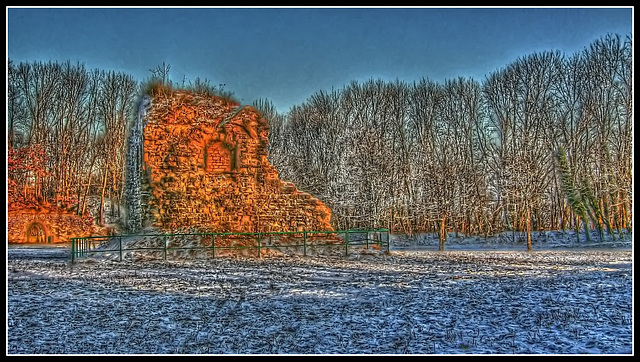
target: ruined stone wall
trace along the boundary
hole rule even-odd
[[[125,168],[123,193],[125,206],[125,221],[124,225],[125,229],[131,232],[136,232],[142,228],[143,207],[142,198],[142,171],[141,173],[143,158],[143,137],[144,119],[151,101],[150,97],[143,96],[138,105],[138,114],[129,128],[127,136],[127,155],[125,164]]]
[[[171,97],[155,97],[145,115],[142,180],[142,188],[148,191],[149,199],[143,212],[145,224],[170,230],[192,227],[213,232],[248,232],[318,230],[332,230],[330,223],[331,211],[318,199],[297,189],[293,184],[281,181],[276,170],[267,160],[268,124],[254,108],[248,106],[240,107],[221,98],[200,96],[188,93],[177,92]]]
[[[8,243],[62,243],[69,242],[72,237],[82,237],[89,236],[97,231],[92,221],[88,218],[82,218],[72,213],[59,210],[51,209],[34,210],[32,209],[22,209],[20,210],[9,210],[7,214],[7,233]],[[33,235],[35,231],[39,231],[40,237]],[[32,235],[28,238],[28,234],[31,229]]]

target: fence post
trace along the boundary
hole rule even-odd
[[[122,237],[120,236],[118,237],[119,241],[119,260],[121,263],[123,255],[122,254]]]
[[[71,238],[71,263],[73,264],[75,260],[75,253],[74,249],[75,243],[75,238]]]
[[[306,246],[307,236],[306,230],[304,230],[303,233],[303,256],[307,256],[306,250]]]
[[[212,258],[215,258],[215,234],[213,234],[211,235],[212,249]]]
[[[163,250],[163,258],[166,263],[167,257],[167,235],[165,234],[163,238],[163,245],[164,243]]]
[[[387,245],[387,253],[391,252],[390,251],[390,232],[387,228],[386,234],[387,232],[387,239],[386,237]]]
[[[369,247],[369,238],[368,240],[369,234],[370,234],[369,229],[367,229],[365,239],[366,248],[368,251]]]
[[[349,230],[347,230],[345,236],[345,256],[348,256],[348,251],[349,235]]]
[[[260,232],[258,232],[257,235],[257,242],[258,256],[260,259],[261,255],[261,247],[260,236]]]

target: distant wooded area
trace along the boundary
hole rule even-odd
[[[413,82],[373,80],[352,83],[341,89],[321,90],[285,114],[280,114],[267,98],[253,104],[270,123],[269,158],[283,178],[324,201],[333,211],[332,222],[337,229],[382,225],[400,233],[439,232],[443,241],[448,230],[471,234],[491,234],[506,230],[528,231],[573,228],[598,229],[603,237],[632,226],[632,38],[608,34],[572,56],[549,50],[524,56],[480,80],[458,78],[439,83],[424,78]],[[122,195],[128,123],[135,117],[136,104],[148,85],[124,73],[87,69],[81,64],[42,62],[14,64],[8,61],[7,123],[8,204],[10,208],[49,202],[84,215],[89,195],[119,203]],[[152,72],[152,80],[169,86],[167,65]],[[195,91],[216,91],[199,78],[190,88]],[[96,222],[104,224],[103,207]]]

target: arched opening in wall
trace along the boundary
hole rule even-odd
[[[205,170],[208,172],[231,172],[235,167],[235,161],[233,156],[234,152],[230,146],[220,141],[211,143],[206,149],[204,157],[205,161]]]
[[[47,236],[45,227],[40,223],[38,222],[34,222],[29,225],[27,229],[26,234],[27,243],[47,243]]]

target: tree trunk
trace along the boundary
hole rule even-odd
[[[590,230],[588,225],[588,221],[587,220],[583,220],[584,229],[586,236],[586,241],[589,242],[591,241]]]
[[[446,219],[445,216],[442,216],[440,224],[439,241],[439,251],[443,251],[445,247],[446,237],[446,231],[445,227],[446,223],[445,224]]]
[[[85,190],[82,202],[82,205],[81,216],[84,216],[86,209],[86,207],[87,199],[90,188],[92,177],[92,173],[89,174],[89,179],[86,187]]]
[[[575,231],[576,233],[577,243],[581,242],[580,241],[579,235],[580,229],[580,218],[576,215],[575,214],[573,218]]]
[[[526,222],[527,243],[527,249],[528,251],[532,251],[531,229],[531,213],[530,209],[527,209]]]
[[[100,203],[99,216],[99,224],[100,226],[104,226],[104,204],[105,194],[107,182],[108,176],[107,178],[108,173],[105,169],[103,180]]]

